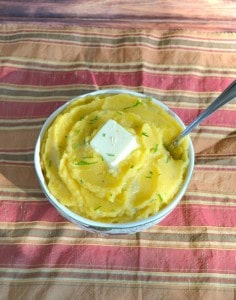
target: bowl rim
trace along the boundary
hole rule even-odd
[[[103,89],[91,92],[90,92],[73,98],[60,106],[51,114],[47,118],[41,128],[36,142],[34,154],[34,167],[41,187],[45,195],[49,201],[59,212],[64,217],[68,220],[88,227],[94,227],[106,230],[111,229],[125,229],[142,226],[149,223],[151,224],[156,222],[160,219],[162,219],[172,211],[178,204],[185,193],[192,176],[194,167],[194,148],[190,136],[188,136],[189,148],[189,163],[185,178],[179,191],[175,196],[175,198],[165,207],[153,215],[145,219],[122,223],[104,223],[86,218],[75,213],[58,201],[49,191],[41,168],[40,159],[40,154],[41,142],[46,131],[58,115],[72,103],[80,99],[90,96],[96,96],[105,94],[109,95],[122,94],[127,94],[146,99],[149,99],[173,116],[178,122],[183,129],[185,129],[185,125],[178,115],[166,105],[152,96],[133,91],[126,89]]]

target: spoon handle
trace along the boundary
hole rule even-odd
[[[236,97],[236,80],[234,80],[215,100],[195,119],[192,123],[188,125],[182,133],[175,139],[173,143],[174,145],[178,145],[179,141],[185,136],[188,134],[195,128],[199,125],[199,123],[209,116],[219,108],[224,105],[230,101],[235,97]]]

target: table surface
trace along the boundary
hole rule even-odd
[[[183,1],[157,1],[9,1],[0,1],[0,294],[2,299],[131,299],[234,299],[236,288],[236,116],[236,101],[232,101],[201,124],[191,135],[195,150],[195,170],[187,191],[177,208],[162,222],[137,234],[110,236],[105,236],[84,231],[64,219],[47,200],[42,192],[35,174],[33,159],[35,143],[41,127],[47,117],[58,107],[75,96],[104,88],[124,88],[152,95],[169,106],[188,124],[236,78],[236,1],[209,0]]]
[[[170,28],[174,29],[176,28],[218,30],[230,31],[235,29],[236,19],[236,7],[235,0],[197,0],[199,1],[187,0],[178,1],[172,0],[156,0],[152,1],[128,0],[123,1],[109,0],[94,0],[46,1],[33,1],[25,0],[23,1],[0,1],[0,19],[4,22],[43,22],[47,21],[66,24],[77,24],[91,26],[91,24],[96,25],[115,24],[116,27],[157,28],[165,29]]]

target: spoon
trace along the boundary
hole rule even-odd
[[[195,128],[199,125],[199,123],[205,119],[218,109],[230,101],[235,97],[236,97],[236,79],[213,101],[191,124],[190,124],[172,141],[168,148],[172,149],[178,146],[181,140],[187,135]]]

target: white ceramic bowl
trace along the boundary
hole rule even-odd
[[[106,234],[129,234],[142,231],[163,220],[166,216],[170,214],[178,204],[186,191],[192,175],[194,167],[194,149],[190,137],[188,137],[189,141],[189,166],[183,183],[179,191],[171,202],[164,208],[154,215],[143,220],[136,221],[125,223],[117,223],[119,224],[97,222],[83,217],[73,212],[59,202],[49,191],[40,164],[40,154],[41,142],[44,135],[48,128],[57,116],[59,114],[69,105],[74,101],[87,96],[94,96],[108,94],[127,94],[150,99],[150,96],[123,89],[111,89],[107,90],[101,90],[82,95],[67,102],[50,115],[44,124],[39,134],[36,144],[34,158],[35,169],[42,189],[44,193],[50,202],[59,212],[64,218],[84,229],[92,232],[96,232]],[[153,98],[151,98],[153,102],[160,106],[169,113],[176,119],[184,130],[185,126],[181,119],[171,110],[161,102]]]

